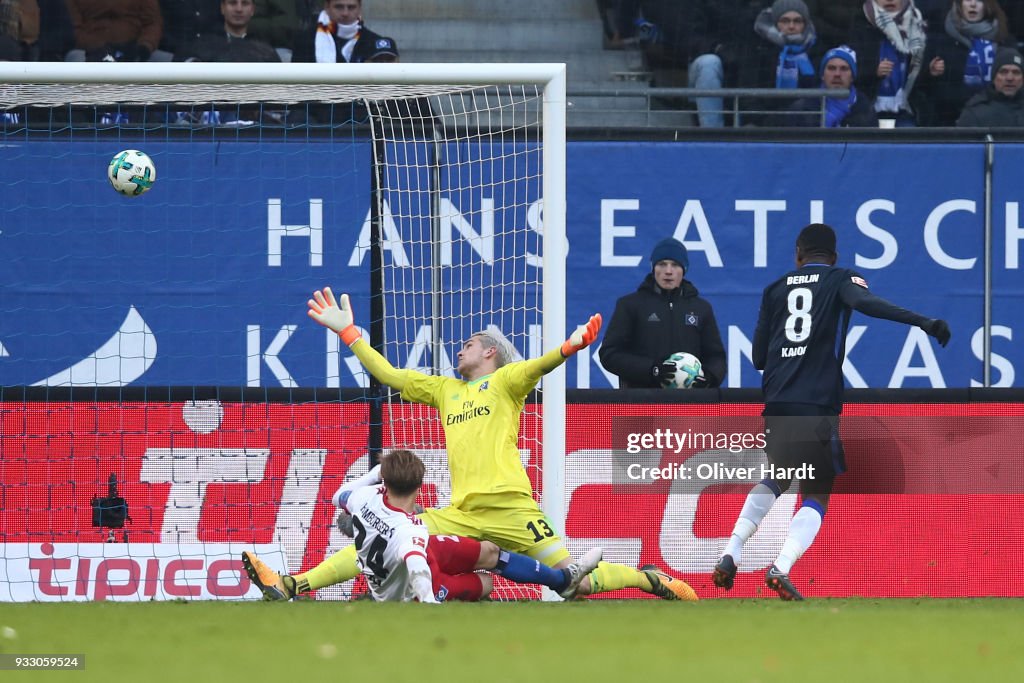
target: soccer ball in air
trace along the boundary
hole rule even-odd
[[[670,379],[666,379],[662,381],[663,386],[667,388],[680,389],[686,389],[690,388],[701,373],[701,362],[698,358],[691,354],[686,352],[676,352],[669,356],[665,362],[674,364],[676,369],[674,374]]]
[[[143,152],[135,150],[124,150],[115,155],[108,166],[108,179],[115,190],[120,193],[127,196],[138,196],[148,191],[156,180],[156,171],[152,159]]]

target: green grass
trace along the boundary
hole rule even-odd
[[[1021,645],[1024,601],[1005,599],[941,600],[884,600],[854,599],[783,603],[777,600],[708,600],[695,605],[654,601],[581,601],[573,604],[499,603],[441,605],[305,602],[286,604],[242,603],[139,603],[7,604],[0,606],[0,628],[13,627],[17,637],[0,639],[0,652],[86,654],[86,671],[0,673],[2,680],[226,682],[272,680],[293,683],[389,683],[393,681],[521,681],[690,681],[712,683],[792,681],[925,681],[1024,680],[1024,649]]]

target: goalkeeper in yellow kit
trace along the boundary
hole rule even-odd
[[[452,492],[450,506],[426,510],[419,515],[431,535],[459,535],[492,542],[505,549],[524,554],[558,569],[573,562],[563,543],[533,497],[530,482],[521,462],[518,444],[520,417],[526,398],[544,375],[561,365],[567,358],[594,341],[601,326],[601,315],[595,315],[559,347],[536,359],[512,363],[508,344],[484,332],[472,335],[457,354],[459,379],[397,369],[360,337],[346,293],[336,302],[330,288],[315,292],[308,304],[310,318],[338,333],[369,372],[380,382],[400,391],[403,399],[436,407],[444,429]],[[315,590],[354,578],[359,573],[354,546],[348,546],[304,574],[279,576],[251,553],[243,553],[243,561],[250,576],[269,599],[289,599],[302,592]],[[698,600],[690,586],[652,566],[639,570],[620,564],[603,562],[577,587],[577,596],[634,587],[668,600]]]

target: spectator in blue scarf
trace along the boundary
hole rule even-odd
[[[925,23],[913,0],[865,0],[863,7],[863,20],[853,30],[850,44],[858,55],[859,67],[856,82],[861,92],[874,99],[874,108],[880,115],[896,119],[896,126],[917,126],[915,106],[924,95],[915,86],[923,68],[936,75],[941,69],[936,57],[926,66],[924,59],[927,39]]]
[[[754,24],[754,32],[760,37],[747,53],[741,72],[739,87],[791,89],[817,87],[818,83],[814,64],[818,54],[815,50],[816,32],[810,13],[804,0],[775,0],[772,5],[759,13]],[[751,102],[742,108],[771,111],[788,108],[792,101],[771,98],[760,102]],[[754,116],[746,116],[743,122],[766,124],[768,120]]]
[[[967,100],[990,84],[992,79],[992,67],[997,49],[1001,46],[1013,46],[1016,41],[1009,33],[1007,18],[998,0],[954,0],[941,25],[929,33],[926,61],[938,58],[941,69],[931,71],[922,79],[929,106],[919,111],[922,125],[952,126]]]
[[[855,52],[845,44],[828,51],[821,60],[820,72],[822,88],[837,90],[849,90],[849,95],[841,98],[827,98],[825,105],[825,118],[824,127],[830,128],[849,127],[878,127],[878,118],[869,99],[855,89],[854,83],[857,73],[857,61]],[[803,98],[794,104],[791,110],[797,112],[814,112],[807,115],[794,116],[789,125],[812,127],[821,126],[821,101],[817,98]]]

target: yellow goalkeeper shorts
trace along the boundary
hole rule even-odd
[[[516,493],[497,493],[469,496],[460,508],[448,507],[426,510],[418,515],[426,525],[431,535],[456,535],[490,541],[505,550],[524,554],[549,566],[554,566],[570,556],[555,528],[530,495]]]

